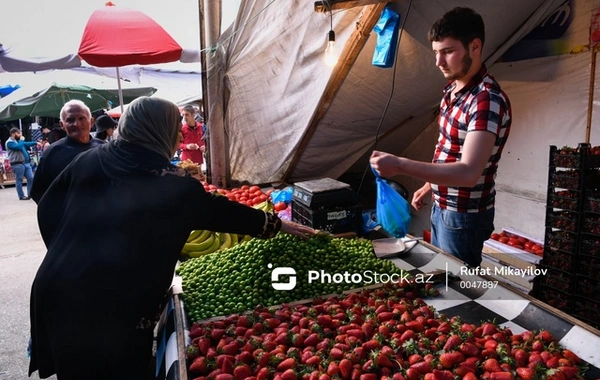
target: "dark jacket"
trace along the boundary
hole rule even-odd
[[[70,164],[77,155],[92,148],[96,147],[105,143],[104,141],[92,137],[87,144],[83,144],[67,136],[54,144],[52,144],[44,152],[40,160],[36,170],[30,196],[37,204],[52,182],[61,172],[66,166]]]
[[[172,166],[165,158],[144,148],[120,140],[80,154],[54,181],[38,205],[38,221],[41,234],[48,251],[38,271],[32,287],[30,311],[31,318],[32,348],[30,374],[37,369],[42,379],[62,370],[64,378],[109,379],[146,379],[144,373],[151,361],[152,349],[152,326],[136,328],[156,319],[162,301],[171,283],[176,263],[191,230],[195,229],[259,235],[265,223],[265,216],[263,212],[206,192],[201,183]]]

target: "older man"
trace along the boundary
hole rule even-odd
[[[70,164],[77,155],[92,148],[97,147],[105,142],[94,138],[90,135],[91,127],[94,121],[89,108],[82,101],[76,100],[71,100],[64,105],[60,113],[60,125],[68,135],[52,145],[44,152],[40,161],[34,177],[33,186],[30,195],[33,200],[38,203],[55,178],[59,175],[64,168]]]

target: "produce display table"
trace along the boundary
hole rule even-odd
[[[465,322],[478,324],[484,321],[495,321],[498,325],[510,328],[513,333],[519,333],[526,330],[547,330],[565,348],[569,349],[589,364],[589,369],[586,373],[586,379],[600,379],[600,332],[578,320],[544,303],[505,285],[484,274],[467,273],[467,268],[455,258],[426,243],[421,241],[399,257],[390,259],[395,265],[410,272],[413,276],[428,273],[441,269],[461,277],[453,280],[449,277],[446,282],[435,286],[441,292],[438,297],[425,299],[428,305],[432,306],[441,314],[461,317]],[[184,380],[189,379],[186,367],[185,348],[190,343],[188,327],[189,323],[186,318],[184,305],[178,295],[181,288],[176,285],[172,290],[172,297],[158,326],[158,337],[156,357],[157,379]]]

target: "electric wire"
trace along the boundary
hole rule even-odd
[[[396,73],[397,70],[398,56],[400,49],[400,45],[405,24],[408,18],[411,8],[412,4],[412,0],[410,0],[400,28],[396,49],[392,77],[392,83],[389,96],[379,123],[377,128],[372,150],[376,149],[379,138],[379,134],[384,120],[386,116],[392,99],[395,91]],[[357,193],[360,193],[363,184],[367,173],[370,168],[370,163],[368,163],[363,173],[360,183],[358,187]]]

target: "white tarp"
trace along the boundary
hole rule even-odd
[[[239,31],[218,50],[218,67],[210,68],[211,86],[219,86],[217,99],[211,106],[210,128],[225,128],[228,135],[231,179],[262,183],[282,179],[317,107],[331,75],[331,69],[322,62],[329,25],[329,15],[314,12],[312,3],[288,1],[284,5],[266,0],[248,0],[243,3],[232,29]],[[392,3],[404,22],[407,13],[398,56],[394,95],[380,133],[385,132],[412,118],[398,130],[404,136],[417,136],[434,117],[433,111],[437,105],[445,81],[434,63],[434,57],[426,37],[430,25],[446,11],[458,5],[472,7],[481,13],[485,20],[487,33],[484,53],[486,57],[501,53],[509,47],[506,43],[514,36],[524,36],[564,1],[530,0],[501,0],[492,2],[468,1],[449,1],[416,0]],[[391,91],[393,70],[373,67],[371,61],[376,38],[372,34],[324,116],[288,180],[293,181],[324,176],[338,178],[371,148],[380,119]],[[361,14],[361,6],[350,10],[334,12],[333,25],[339,50],[350,37]],[[393,140],[394,152],[401,153],[413,139],[403,138]],[[226,33],[219,41],[224,42],[230,35]]]

